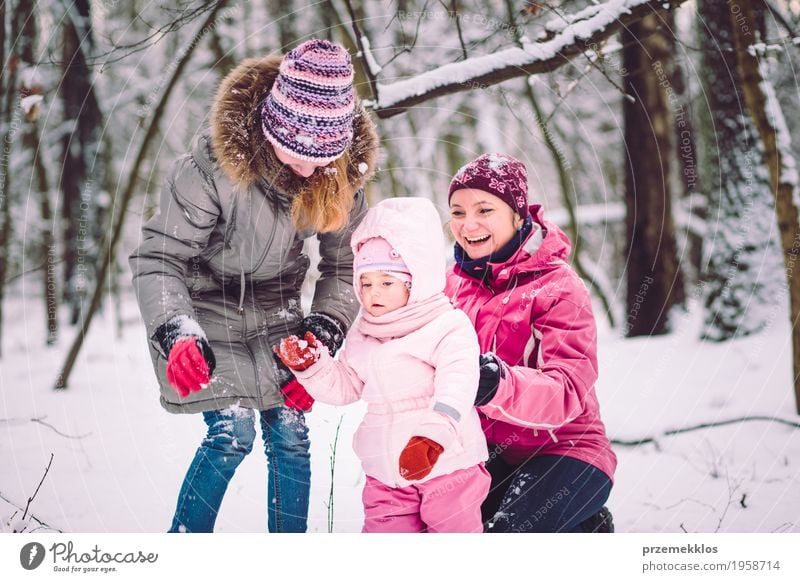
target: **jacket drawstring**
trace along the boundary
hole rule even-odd
[[[512,288],[508,293],[501,301],[502,304],[505,305],[509,302],[511,296],[516,288],[517,285],[520,277],[516,276],[514,278],[514,282]]]
[[[242,269],[240,279],[240,296],[239,300],[238,311],[239,315],[243,315],[243,306],[245,294],[245,276],[244,269]]]
[[[555,430],[553,429],[548,429],[547,431],[550,437],[554,443],[559,443],[558,439],[555,434]],[[533,432],[534,437],[538,437],[538,430],[534,427]]]

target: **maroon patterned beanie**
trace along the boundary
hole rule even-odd
[[[453,178],[449,187],[448,196],[448,204],[455,191],[462,189],[478,189],[494,195],[510,206],[522,219],[526,219],[529,214],[527,195],[527,173],[525,165],[520,161],[508,155],[497,153],[482,154],[481,156],[459,169]]]
[[[266,139],[274,146],[295,157],[304,161],[328,163],[340,157],[349,146],[353,138],[353,124],[355,101],[353,87],[354,70],[347,50],[343,46],[324,40],[314,39],[305,42],[285,55],[272,88],[261,109],[262,130]]]

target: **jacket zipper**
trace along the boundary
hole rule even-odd
[[[268,199],[272,202],[272,207],[274,218],[272,222],[271,231],[267,242],[264,247],[264,249],[260,258],[250,273],[256,272],[260,268],[264,261],[274,240],[275,235],[277,230],[277,226],[279,214],[279,210],[277,200],[276,201],[273,196]],[[262,193],[266,198],[266,192],[265,194],[262,189]]]
[[[274,220],[273,220],[269,238],[256,265],[252,269],[251,274],[257,271],[264,262],[272,244],[277,230],[277,206],[273,205]],[[238,309],[239,314],[243,315],[243,307],[245,292],[246,281],[245,278],[246,274],[243,266],[241,266],[240,287],[240,295]]]
[[[246,317],[242,310],[240,314],[242,318],[242,343],[250,358],[253,367],[255,382],[255,390],[261,410],[264,408],[264,403],[260,388],[260,383],[256,359],[247,342],[247,330]]]

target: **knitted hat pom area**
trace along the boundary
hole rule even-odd
[[[355,96],[353,88],[354,71],[349,53],[341,45],[320,39],[313,39],[303,43],[285,55],[271,90],[261,107],[261,123],[264,136],[275,148],[297,159],[324,165],[337,159],[346,151],[353,139],[353,123],[355,107]]]
[[[482,155],[465,165],[457,171],[450,184],[448,192],[448,204],[455,191],[462,189],[477,189],[488,193],[497,197],[509,206],[524,220],[529,216],[528,193],[528,179],[526,167],[522,162],[511,156],[500,153],[490,153]]]

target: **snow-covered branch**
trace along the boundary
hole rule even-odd
[[[515,47],[456,63],[447,64],[408,79],[387,84],[377,83],[377,102],[371,104],[378,117],[387,118],[401,113],[409,108],[429,100],[456,93],[490,86],[519,76],[538,74],[553,71],[612,35],[621,28],[650,14],[665,15],[672,12],[687,0],[608,0],[601,5],[567,19],[563,26],[555,27],[553,36],[545,40],[525,43],[521,48]]]

